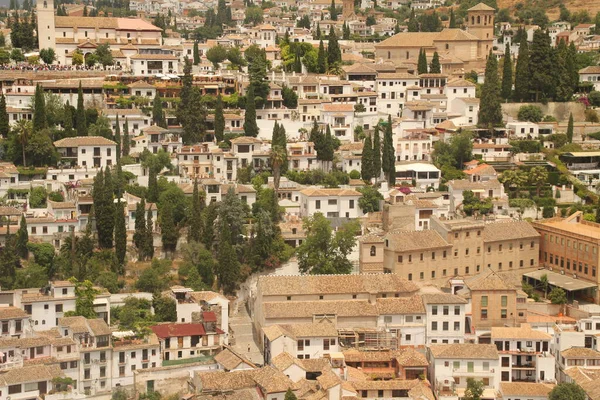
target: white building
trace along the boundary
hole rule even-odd
[[[312,216],[316,213],[321,213],[328,218],[356,218],[360,217],[364,214],[358,205],[358,201],[362,194],[354,189],[309,188],[300,191],[300,200],[301,208],[300,213],[302,217]]]
[[[104,168],[108,166],[116,165],[117,154],[116,153],[116,143],[113,141],[100,136],[89,136],[85,137],[74,137],[61,139],[53,143],[57,149],[62,159],[65,163],[69,163],[73,166],[88,167],[97,167]]]
[[[441,173],[439,169],[432,164],[426,163],[410,163],[406,164],[400,164],[396,165],[396,182],[404,182],[409,184],[414,183],[416,188],[426,189],[429,187],[438,188],[441,180]]]
[[[427,293],[422,296],[427,312],[427,345],[436,344],[447,344],[464,343],[465,335],[465,308],[468,301],[454,294],[441,293]]]
[[[579,71],[580,83],[588,83],[593,85],[593,90],[600,91],[600,66],[589,66],[584,68]]]
[[[328,321],[322,321],[317,323],[307,324],[274,325],[263,328],[264,342],[264,350],[265,364],[269,364],[270,360],[285,352],[298,359],[316,359],[339,351],[338,332],[334,324]]]
[[[137,54],[130,57],[131,69],[134,75],[139,76],[152,76],[158,74],[178,74],[180,71],[178,58],[176,56],[169,54],[156,54],[153,53],[149,54]]]

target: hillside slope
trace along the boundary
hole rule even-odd
[[[572,13],[577,12],[583,10],[587,10],[590,15],[593,19],[597,12],[600,12],[600,1],[594,0],[564,0],[565,5]],[[498,6],[500,8],[508,8],[514,12],[514,8],[517,3],[525,3],[525,0],[497,0]],[[559,15],[559,11],[558,6],[547,10],[547,14],[551,22],[552,21],[558,19]]]

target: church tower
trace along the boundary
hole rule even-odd
[[[343,8],[342,15],[345,21],[346,20],[347,20],[353,16],[354,16],[354,0],[343,0]]]
[[[36,8],[37,12],[37,31],[39,43],[39,49],[52,48],[56,50],[55,31],[55,22],[54,5],[53,0],[37,0],[37,4]]]
[[[494,37],[494,17],[495,9],[483,3],[480,3],[467,10],[467,19],[466,23],[468,31],[477,37],[481,40],[489,40],[493,41]]]

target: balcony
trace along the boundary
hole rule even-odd
[[[481,370],[479,371],[466,368],[462,368],[458,369],[453,369],[452,376],[455,377],[487,377],[492,376],[494,372],[493,369],[485,371]]]

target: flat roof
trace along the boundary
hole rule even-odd
[[[570,222],[565,219],[560,220],[555,220],[541,221],[536,224],[541,228],[545,227],[555,228],[561,230],[563,234],[575,234],[579,235],[586,236],[586,239],[600,239],[600,227],[595,226],[590,224],[586,224],[579,222]]]
[[[542,269],[523,274],[524,276],[538,280],[542,277],[540,276],[547,275],[548,280],[549,284],[563,289],[569,291],[573,291],[584,290],[590,288],[597,287],[596,284],[581,280],[572,278],[568,275],[564,275],[550,271],[545,269]]]
[[[569,152],[562,154],[562,156],[569,157],[600,157],[600,151],[592,151],[590,152]]]
[[[397,172],[400,171],[408,171],[427,172],[431,172],[435,171],[439,172],[440,170],[432,164],[422,163],[412,163],[410,164],[406,164],[396,165],[395,169]]]

